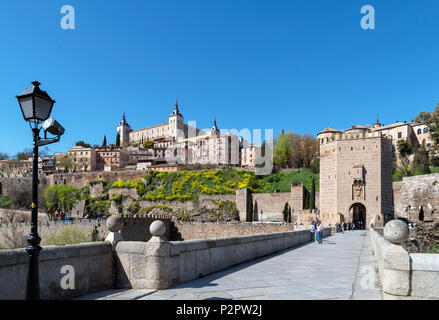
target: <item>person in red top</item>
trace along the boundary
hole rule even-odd
[[[320,220],[318,220],[316,228],[316,232],[317,240],[319,244],[322,244],[323,232],[323,226]]]

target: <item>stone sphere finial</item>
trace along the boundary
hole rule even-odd
[[[150,231],[153,236],[163,236],[166,232],[166,226],[163,222],[159,220],[155,220],[155,221],[151,223],[150,227]]]
[[[407,224],[403,221],[401,220],[392,220],[387,223],[384,228],[384,232],[383,232],[385,239],[395,244],[401,244],[407,240],[409,236],[409,228]]]
[[[118,232],[122,229],[123,225],[123,222],[122,217],[116,215],[112,215],[107,219],[106,224],[106,226],[109,231],[114,232]]]

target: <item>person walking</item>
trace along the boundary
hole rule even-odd
[[[317,227],[318,219],[317,219],[313,221],[314,235],[314,241],[318,242],[317,241],[317,233],[316,231]]]
[[[352,226],[352,231],[356,230],[355,229],[355,223],[353,221]]]
[[[310,227],[310,230],[312,234],[312,237],[313,241],[316,241],[316,235],[315,233],[316,229],[315,225],[315,221],[313,221]]]
[[[345,224],[343,221],[341,224],[341,231],[344,235],[345,228]]]
[[[322,244],[323,230],[323,226],[321,222],[322,221],[318,221],[316,227],[316,234],[317,242],[320,244]]]

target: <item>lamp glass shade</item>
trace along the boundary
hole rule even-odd
[[[30,89],[26,89],[21,95],[17,96],[23,116],[26,121],[37,123],[41,123],[49,118],[55,101],[51,99],[47,92],[43,91],[39,88],[40,83],[36,81],[31,83],[35,86]]]
[[[33,100],[32,96],[27,96],[23,97],[19,97],[18,100],[20,105],[21,111],[22,109],[23,116],[26,121],[32,121],[30,120],[34,118],[34,115]]]
[[[55,101],[45,99],[38,96],[34,96],[35,102],[35,118],[41,121],[43,121],[47,120],[50,116],[54,102]]]

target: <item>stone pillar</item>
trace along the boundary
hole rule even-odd
[[[243,188],[245,189],[237,189],[236,192],[236,207],[239,212],[239,217],[241,222],[245,222],[246,220],[248,207],[249,205],[249,201],[253,201],[250,198],[250,194],[248,188]]]
[[[391,243],[385,247],[383,251],[383,272],[381,281],[382,285],[383,293],[398,296],[410,296],[410,256],[401,245],[404,242],[409,238],[409,229],[407,224],[401,220],[392,220],[387,223],[384,228],[384,238]]]
[[[291,203],[292,203],[291,207],[297,211],[303,210],[304,209],[305,201],[305,189],[303,185],[299,186],[297,186],[291,185],[290,194],[291,192]]]
[[[105,241],[109,242],[113,245],[113,249],[119,241],[123,241],[123,238],[120,232],[123,226],[123,221],[121,217],[116,215],[112,215],[107,219],[106,224],[107,228],[110,232],[106,238]]]
[[[155,220],[150,226],[150,231],[152,235],[151,239],[146,244],[145,252],[146,260],[146,281],[147,288],[160,290],[169,288],[172,284],[172,273],[173,269],[170,257],[171,250],[170,249],[170,244],[164,236],[166,232],[166,226],[161,220]]]

